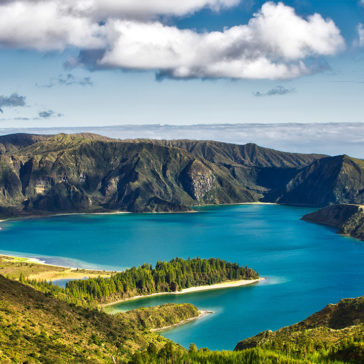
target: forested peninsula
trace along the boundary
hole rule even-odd
[[[201,259],[197,258],[184,260],[179,257],[168,262],[158,261],[154,268],[149,264],[131,268],[107,278],[98,277],[85,280],[78,280],[67,282],[65,290],[66,294],[77,299],[88,302],[108,303],[136,296],[143,296],[158,293],[176,292],[191,287],[197,287],[230,281],[249,280],[258,280],[259,274],[252,269],[236,264],[213,258],[207,259]]]

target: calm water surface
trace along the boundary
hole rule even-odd
[[[36,257],[47,262],[88,268],[119,269],[148,262],[153,264],[160,259],[168,260],[177,256],[185,258],[198,256],[204,258],[217,257],[249,266],[256,270],[268,280],[255,286],[210,291],[176,296],[161,296],[133,301],[114,306],[113,310],[123,310],[171,302],[177,303],[190,302],[202,309],[210,309],[215,313],[197,321],[163,333],[167,337],[185,346],[193,342],[199,347],[208,347],[212,349],[232,349],[239,340],[269,329],[274,330],[301,320],[330,303],[336,303],[340,298],[364,295],[364,243],[337,235],[333,229],[304,222],[299,218],[311,210],[307,208],[267,205],[242,205],[236,206],[203,208],[194,214],[168,214],[76,215],[0,223],[0,253]]]

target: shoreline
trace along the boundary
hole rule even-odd
[[[109,211],[87,212],[67,212],[43,214],[26,215],[22,215],[0,219],[0,223],[15,221],[19,221],[45,218],[62,216],[81,215],[116,215],[127,214],[131,214],[134,212],[115,210],[117,211]]]
[[[67,212],[43,214],[26,215],[22,215],[0,219],[0,223],[11,221],[21,221],[31,219],[39,219],[53,217],[61,216],[82,215],[111,215],[134,214],[183,214],[196,213],[200,212],[193,209],[193,208],[210,207],[228,206],[251,205],[281,205],[273,202],[266,202],[254,201],[252,202],[239,202],[233,203],[211,204],[198,205],[192,206],[191,210],[181,211],[169,211],[143,212],[121,211],[118,210],[114,211],[109,211],[87,212]],[[0,230],[2,230],[1,226]]]
[[[211,285],[207,285],[187,288],[181,291],[173,292],[160,292],[154,293],[147,295],[142,295],[130,297],[112,302],[110,303],[100,304],[100,307],[104,308],[116,305],[120,303],[157,296],[166,295],[179,295],[199,292],[206,291],[222,289],[233,288],[252,285],[260,282],[266,280],[266,278],[262,277],[261,278],[250,280],[228,281],[215,284]]]
[[[95,272],[118,273],[123,271],[121,270],[110,270],[98,268],[91,268],[73,267],[69,265],[55,264],[48,263],[40,259],[41,258],[28,257],[17,255],[13,255],[5,254],[0,252],[0,257],[3,257],[17,259],[24,259],[22,263],[36,264],[45,265],[49,267],[61,268],[75,270],[94,272]],[[58,257],[50,257],[55,259]]]
[[[283,205],[278,203],[272,202],[268,202],[254,201],[252,202],[245,202],[229,203],[213,204],[195,205],[197,206],[193,206],[197,208],[204,207],[212,207],[227,206],[231,206],[250,205]]]
[[[213,311],[203,310],[199,310],[200,314],[198,316],[186,319],[178,323],[169,325],[164,327],[154,329],[150,329],[151,332],[159,332],[167,330],[173,328],[181,326],[193,321],[200,319],[210,314],[213,314]]]

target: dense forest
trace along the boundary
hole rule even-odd
[[[218,259],[211,258],[207,259],[194,258],[185,260],[177,257],[169,262],[158,261],[154,268],[149,264],[145,264],[141,266],[128,269],[109,278],[98,278],[94,279],[71,281],[66,284],[66,292],[73,297],[91,302],[95,300],[99,302],[107,302],[128,297],[139,295],[145,295],[160,292],[172,292],[179,291],[186,288],[206,285],[210,285],[231,280],[254,279],[259,278],[259,274],[250,268]]]

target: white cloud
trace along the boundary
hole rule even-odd
[[[325,20],[318,13],[304,19],[295,14],[294,9],[281,3],[277,4],[268,1],[262,8],[247,24],[226,29],[222,32],[197,33],[190,30],[181,30],[175,27],[163,25],[159,22],[113,21],[108,24],[115,39],[110,49],[98,63],[103,66],[145,70],[154,69],[176,78],[197,77],[211,77],[279,79],[293,78],[313,71],[303,62],[306,57],[334,54],[344,47],[344,42],[339,30],[332,20]]]
[[[91,49],[107,47],[113,39],[105,39],[107,29],[100,22],[107,24],[110,19],[147,19],[154,18],[158,15],[183,15],[194,12],[206,7],[217,11],[221,9],[237,5],[241,0],[111,0],[21,0],[9,1],[0,1],[0,45],[11,47],[31,48],[39,50],[62,50],[68,46]]]
[[[152,18],[158,15],[171,15],[180,16],[195,12],[204,8],[209,8],[216,11],[234,6],[238,4],[241,0],[81,0],[77,1],[71,0],[67,0],[67,1],[73,9],[81,14],[86,14],[98,19],[113,18],[117,17],[120,18]]]
[[[91,18],[98,21],[106,20],[110,18],[133,19],[150,19],[160,15],[173,16],[181,16],[193,13],[204,8],[208,8],[214,11],[218,11],[238,5],[241,0],[148,0],[46,0],[2,0],[0,3],[7,5],[23,4],[30,5],[38,5],[45,7],[51,3],[59,8],[63,12],[67,13],[75,17],[80,17]]]
[[[102,47],[106,44],[103,38],[103,29],[89,19],[84,17],[77,17],[65,11],[60,4],[54,1],[40,2],[33,2],[15,1],[0,5],[0,43],[4,46],[24,48],[31,48],[39,50],[62,50],[68,46],[72,46],[84,48],[95,48]]]
[[[281,3],[276,4],[272,2],[265,3],[260,11],[247,24],[228,28],[221,32],[217,31],[200,33],[190,30],[182,30],[172,26],[167,26],[156,20],[144,20],[159,15],[182,15],[207,7],[217,10],[238,4],[239,0],[65,0],[20,0],[0,2],[0,44],[4,46],[42,50],[62,50],[69,46],[76,47],[82,50],[97,49],[96,66],[137,70],[156,70],[160,75],[181,78],[197,77],[206,78],[283,79],[296,77],[314,72],[315,68],[305,62],[308,57],[333,55],[344,47],[344,41],[339,30],[332,20],[323,18],[317,13],[305,19],[297,15],[293,9]]]

